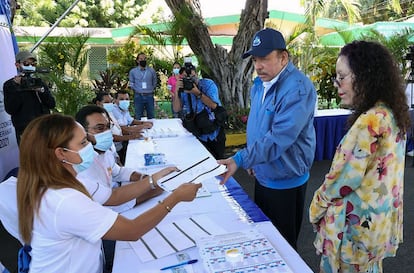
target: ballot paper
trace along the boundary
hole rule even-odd
[[[138,241],[130,242],[129,243],[138,257],[142,262],[146,262],[155,260],[196,246],[196,242],[197,238],[208,235],[221,234],[226,231],[219,225],[207,217],[202,215],[198,215],[190,218],[184,218],[178,219],[172,222],[163,221],[154,228],[141,237]]]
[[[216,158],[208,156],[199,160],[188,166],[181,167],[181,169],[178,173],[176,172],[170,174],[162,178],[158,181],[158,185],[162,188],[167,191],[172,191],[182,184],[187,182],[200,183],[206,180],[222,174],[227,171],[226,166],[217,164]]]
[[[197,240],[197,245],[206,271],[212,273],[242,273],[255,272],[278,273],[292,273],[291,269],[266,237],[257,230],[250,229],[243,231],[202,237]]]

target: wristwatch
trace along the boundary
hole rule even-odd
[[[200,90],[199,96],[198,94],[196,97],[197,99],[201,99],[201,98],[203,94]]]

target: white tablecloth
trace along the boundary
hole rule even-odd
[[[250,229],[257,229],[265,235],[284,259],[293,272],[306,273],[312,271],[269,221],[255,223],[249,220],[244,211],[228,193],[225,186],[220,186],[218,178],[213,178],[203,182],[203,187],[207,188],[211,195],[207,197],[196,198],[193,202],[179,203],[162,222],[170,222],[185,217],[203,216],[208,218],[228,232]],[[148,173],[154,173],[158,168],[143,166],[141,158],[143,154],[139,147],[148,147],[153,146],[153,152],[160,152],[165,153],[168,164],[175,164],[179,167],[190,165],[206,156],[211,156],[198,140],[189,134],[179,134],[179,136],[167,138],[156,138],[152,140],[154,144],[142,144],[143,140],[137,141],[130,141],[126,158],[126,166],[144,170]],[[152,261],[143,263],[132,248],[129,242],[118,241],[116,245],[113,273],[143,272],[141,273],[159,272],[162,267],[174,264],[178,262],[175,254]],[[170,193],[165,193],[146,202],[133,209],[122,214],[127,217],[135,217],[155,205],[157,201],[162,199]],[[183,251],[193,259],[200,259],[197,246]],[[203,267],[203,263],[200,261],[192,265],[193,272],[206,272]],[[162,123],[165,126],[176,126],[176,120],[166,121],[155,120],[155,125]],[[179,130],[186,131],[183,127]]]

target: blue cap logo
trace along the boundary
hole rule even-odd
[[[264,57],[274,50],[286,50],[286,46],[285,41],[281,33],[274,29],[268,28],[264,28],[266,29],[261,30],[256,33],[252,42],[252,48],[243,54],[242,57],[243,58],[250,56]]]
[[[253,41],[252,46],[259,46],[261,44],[261,40],[259,36],[256,36]]]

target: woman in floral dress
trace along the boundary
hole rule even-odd
[[[309,216],[316,232],[315,246],[317,251],[321,255],[320,272],[327,273],[382,272],[382,260],[387,257],[395,256],[398,246],[403,241],[403,192],[406,134],[410,122],[403,81],[399,68],[389,51],[377,42],[355,41],[341,48],[336,65],[336,76],[334,83],[343,104],[349,106],[353,111],[348,121],[349,130],[338,146],[330,169],[323,183],[315,193],[310,206]]]

